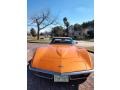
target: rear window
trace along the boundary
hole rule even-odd
[[[51,44],[72,44],[73,42],[74,41],[70,38],[53,38],[51,42]]]

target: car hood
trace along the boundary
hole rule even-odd
[[[40,69],[44,69],[45,70],[57,72],[61,73],[68,72],[79,71],[84,70],[88,70],[93,68],[92,63],[91,57],[89,53],[88,53],[86,49],[82,48],[77,48],[76,46],[72,45],[48,45],[47,47],[37,48],[32,61],[32,67]]]

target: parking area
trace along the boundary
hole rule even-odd
[[[93,72],[88,78],[87,81],[82,84],[79,85],[79,87],[72,86],[65,84],[61,83],[63,84],[56,83],[52,83],[49,81],[45,79],[40,78],[33,75],[29,70],[28,68],[27,73],[27,85],[28,89],[26,90],[94,90],[94,76]],[[33,43],[28,43],[27,46],[27,61],[31,60],[32,57],[34,52],[37,47],[44,47],[48,45],[48,44]],[[88,45],[92,45],[90,44],[85,44]],[[93,54],[90,55],[93,57]],[[83,45],[83,41],[82,43],[81,45]],[[80,43],[78,44],[80,45]]]

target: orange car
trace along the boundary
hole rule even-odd
[[[76,83],[78,84],[84,82],[90,74],[91,73],[93,72],[93,63],[90,55],[88,51],[84,48],[79,48],[74,45],[74,43],[75,43],[73,39],[69,37],[56,37],[54,38],[53,38],[50,44],[46,47],[41,47],[36,49],[35,53],[31,62],[29,66],[29,69],[35,73],[35,75],[36,75],[43,78],[49,79],[54,82],[61,82]]]

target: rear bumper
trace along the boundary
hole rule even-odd
[[[65,75],[69,76],[69,82],[73,82],[71,83],[75,82],[79,82],[78,83],[82,80],[86,80],[87,78],[90,74],[91,72],[92,74],[93,70],[82,71],[76,72],[64,73],[60,74],[62,73],[53,72],[45,70],[38,69],[36,68],[32,68],[29,64],[29,69],[34,72],[34,74],[38,76],[43,78],[50,79],[52,81],[54,81],[54,75],[62,75],[60,76]]]

